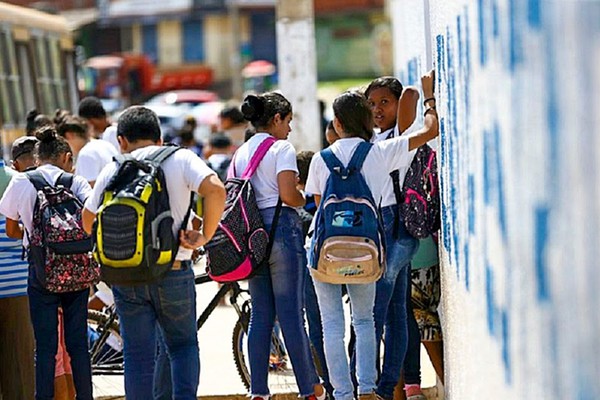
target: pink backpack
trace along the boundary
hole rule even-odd
[[[207,262],[208,274],[215,282],[229,282],[247,279],[253,275],[264,261],[268,260],[272,244],[269,239],[269,234],[265,229],[250,180],[268,150],[277,140],[270,136],[261,143],[240,178],[235,177],[235,154],[231,164],[225,186],[227,194],[224,212],[214,236],[204,247],[207,254]]]

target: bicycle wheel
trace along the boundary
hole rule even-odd
[[[110,317],[106,314],[95,310],[88,310],[88,347],[89,349],[93,375],[116,375],[123,374],[123,341],[120,332],[119,322],[115,320],[110,321]]]
[[[272,393],[289,393],[298,391],[294,374],[282,341],[276,333],[272,334],[271,354],[268,375],[268,385]],[[248,347],[247,324],[244,320],[248,321],[250,316],[241,315],[234,328],[232,341],[233,353],[236,368],[241,379],[246,388],[250,391],[250,370],[248,354]]]

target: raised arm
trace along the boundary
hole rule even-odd
[[[420,96],[418,90],[414,86],[410,86],[404,88],[398,102],[397,119],[398,132],[401,134],[414,123],[416,116],[418,101]]]
[[[409,142],[409,150],[413,150],[423,145],[438,136],[439,132],[438,118],[435,104],[434,89],[435,70],[432,69],[421,78],[423,93],[425,99],[424,102],[425,109],[424,116],[424,126],[418,131],[408,136]]]

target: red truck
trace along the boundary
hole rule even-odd
[[[140,103],[152,95],[170,90],[181,89],[205,89],[213,83],[213,69],[202,64],[162,67],[156,67],[146,55],[121,53],[119,54],[90,57],[82,66],[79,88],[83,96],[92,95],[102,99],[110,99],[122,101],[123,106]]]

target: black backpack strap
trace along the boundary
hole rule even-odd
[[[44,188],[53,187],[47,181],[42,174],[42,173],[36,170],[31,171],[25,172],[26,176],[33,185],[37,191],[43,190]]]
[[[274,243],[274,239],[278,223],[282,208],[282,201],[280,197],[279,198],[277,204],[270,231],[269,232],[269,240],[266,251],[265,262],[269,261],[272,250]]]
[[[118,165],[122,165],[124,163],[128,160],[134,160],[135,158],[128,153],[127,154],[123,154],[119,153],[113,157],[113,161],[115,161]]]
[[[64,188],[68,188],[70,189],[72,185],[74,177],[71,173],[64,172],[59,175],[59,176],[56,182],[55,186],[59,186],[60,185],[64,187]]]
[[[400,215],[401,205],[404,200],[403,198],[402,191],[400,184],[399,176],[400,172],[399,170],[393,170],[390,174],[392,181],[393,189],[396,202],[396,215],[394,219],[394,230],[393,234],[395,239],[399,238],[398,237],[398,232]]]
[[[145,160],[153,162],[159,165],[177,151],[181,149],[181,147],[174,145],[166,145],[162,146]]]

